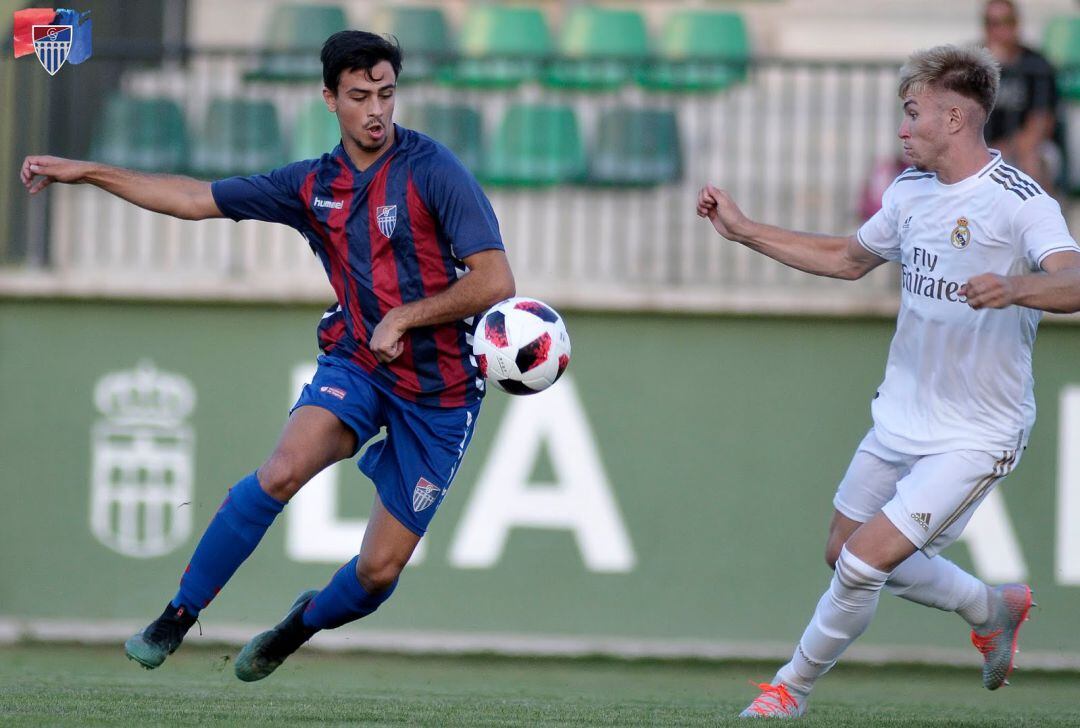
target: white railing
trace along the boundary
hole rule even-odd
[[[587,150],[599,111],[614,105],[672,109],[677,113],[685,171],[677,183],[638,189],[614,189],[576,185],[537,189],[488,187],[522,290],[570,304],[593,307],[815,312],[892,311],[896,301],[895,273],[885,266],[854,285],[818,279],[785,268],[723,239],[693,213],[697,190],[706,180],[728,189],[751,216],[788,227],[847,234],[860,223],[856,205],[861,185],[875,162],[895,152],[898,115],[893,66],[758,61],[745,83],[714,94],[651,93],[633,85],[603,94],[560,91],[529,84],[509,91],[465,91],[433,84],[402,86],[398,102],[399,117],[407,117],[410,105],[428,101],[467,103],[480,110],[487,136],[493,134],[507,105],[519,101],[564,103],[574,107]],[[14,283],[10,274],[0,279],[0,286],[58,293],[182,297],[324,300],[331,296],[320,266],[299,234],[280,226],[224,221],[182,222],[137,209],[92,188],[56,185],[49,189],[49,267]],[[250,84],[241,80],[254,61],[245,55],[194,56],[186,66],[126,73],[122,83],[125,94],[174,97],[186,112],[189,130],[197,134],[209,99],[218,95],[274,100],[287,140],[298,110],[319,97],[320,84]]]

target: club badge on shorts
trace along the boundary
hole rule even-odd
[[[965,249],[969,244],[971,240],[971,236],[968,219],[964,216],[957,219],[957,225],[952,231],[950,240],[953,246],[958,249]]]
[[[436,501],[442,489],[421,476],[414,488],[412,503],[415,512],[419,512],[424,510],[431,506]]]

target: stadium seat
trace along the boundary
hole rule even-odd
[[[745,79],[750,51],[746,28],[742,16],[736,13],[701,10],[685,10],[672,13],[665,22],[657,48],[659,58],[639,75],[639,81],[647,87],[675,91],[717,91]]]
[[[292,135],[291,157],[298,160],[318,158],[334,149],[341,140],[340,129],[337,116],[329,112],[324,101],[321,98],[312,102],[299,112]]]
[[[573,109],[569,106],[516,104],[508,109],[488,151],[482,177],[487,182],[498,185],[546,185],[584,180],[587,173],[586,159]]]
[[[585,5],[575,7],[563,23],[558,42],[558,57],[552,62],[543,80],[551,86],[587,89],[614,89],[632,79],[639,68],[644,67],[649,53],[647,32],[643,17],[637,11],[612,9]]]
[[[188,145],[183,112],[177,102],[164,98],[137,98],[117,94],[109,99],[95,129],[89,154],[91,159],[109,164],[153,172],[176,172],[185,169],[188,156]]]
[[[675,113],[670,110],[637,109],[621,107],[608,109],[602,112],[597,123],[594,146],[591,150],[589,182],[602,185],[649,185],[675,182],[681,177],[682,165],[678,124]]]
[[[318,54],[324,42],[332,34],[348,27],[345,11],[341,7],[326,5],[281,5],[274,7],[264,39],[264,56],[257,70],[246,75],[246,80],[259,81],[299,82],[321,79],[322,69]]]
[[[543,13],[535,8],[486,4],[479,4],[468,7],[459,34],[459,59],[441,78],[455,85],[493,88],[510,87],[539,77],[543,63],[552,53],[551,37]]]
[[[212,177],[263,172],[286,163],[276,110],[272,102],[217,98],[211,101],[202,135],[195,142],[192,155],[191,168],[196,174]]]
[[[1045,31],[1043,49],[1047,57],[1057,68],[1058,72],[1057,76],[1059,88],[1062,96],[1071,101],[1080,100],[1080,15],[1055,17],[1048,22]]]
[[[398,41],[404,52],[403,82],[432,79],[439,67],[449,63],[455,52],[453,41],[442,9],[437,7],[409,6],[384,7],[376,16],[374,27],[376,32],[393,35]]]
[[[479,111],[469,106],[428,103],[406,109],[402,115],[402,124],[428,135],[447,146],[472,172],[477,173],[482,169],[483,152],[482,147],[482,120]]]

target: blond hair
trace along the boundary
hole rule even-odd
[[[988,49],[976,46],[945,45],[914,52],[900,70],[899,98],[929,90],[954,92],[977,103],[988,117],[993,109],[1000,79],[1000,66]]]

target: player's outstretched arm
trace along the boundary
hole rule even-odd
[[[708,218],[718,233],[728,239],[737,242],[793,268],[816,275],[851,280],[860,278],[874,268],[887,261],[863,247],[854,236],[830,236],[799,232],[756,222],[746,216],[725,191],[709,185],[701,189],[697,202],[698,217]]]
[[[1062,251],[1047,256],[1042,263],[1043,273],[1014,276],[1002,276],[994,274],[984,274],[974,277],[961,287],[960,294],[966,296],[968,304],[974,309],[991,308],[1002,308],[1013,304],[1054,313],[1074,313],[1080,311],[1080,253],[1072,251]]]
[[[402,337],[409,329],[460,320],[484,311],[495,303],[515,295],[516,285],[505,251],[491,248],[463,258],[470,271],[440,293],[390,309],[373,331],[369,347],[380,361],[390,362],[403,352]]]
[[[73,184],[86,183],[95,185],[129,202],[149,210],[189,220],[223,217],[211,193],[210,183],[179,175],[149,174],[92,162],[49,156],[29,156],[24,159],[20,174],[21,180],[31,195],[35,194],[55,182]]]

